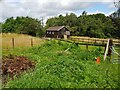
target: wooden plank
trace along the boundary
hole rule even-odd
[[[33,48],[33,38],[31,38],[31,45]]]
[[[86,48],[88,51],[88,44],[86,44]]]
[[[77,37],[73,37],[70,39],[78,42],[80,42],[92,43],[97,44],[101,44],[105,45],[106,42],[107,44],[107,39],[101,39],[97,38],[99,39],[95,38],[89,38]],[[116,46],[120,46],[120,44],[119,40],[113,40],[113,44],[118,45]],[[89,39],[89,42],[88,41]]]
[[[104,40],[103,39],[102,44],[104,44]]]
[[[110,40],[109,38],[106,46],[106,48],[104,56],[104,61],[106,58],[109,47],[109,40]]]
[[[14,49],[15,46],[15,42],[13,37],[12,39],[12,46]]]

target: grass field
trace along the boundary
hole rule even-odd
[[[0,41],[1,41],[0,47],[2,47],[2,49],[9,49],[13,47],[12,38],[14,38],[14,47],[20,47],[24,48],[32,46],[31,45],[31,38],[33,42],[33,45],[38,45],[44,43],[44,40],[36,37],[28,36],[30,35],[19,34],[11,33],[13,34],[9,33],[3,33],[1,34],[0,35],[0,39],[1,37]]]
[[[35,68],[34,71],[25,72],[18,78],[13,79],[15,80],[9,80],[7,84],[3,87],[10,88],[117,88],[120,86],[119,83],[119,79],[117,78],[120,78],[118,72],[118,65],[120,64],[113,64],[107,60],[109,59],[108,57],[106,61],[103,61],[103,56],[100,52],[100,47],[93,47],[94,49],[89,50],[89,51],[82,47],[85,47],[83,46],[78,46],[74,43],[70,43],[62,41],[56,40],[52,40],[45,42],[43,45],[37,46],[32,47],[28,49],[14,48],[16,49],[9,51],[11,52],[3,52],[3,55],[7,55],[9,54],[16,55],[20,55],[28,57],[29,59],[34,61],[37,63]],[[99,56],[101,57],[101,61],[99,65],[95,62],[95,58],[97,57]]]

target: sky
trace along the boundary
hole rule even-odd
[[[41,20],[43,16],[44,22],[45,23],[48,18],[60,15],[60,14],[65,15],[66,13],[70,14],[68,13],[74,13],[78,16],[81,15],[84,10],[88,13],[86,14],[91,14],[102,13],[106,15],[107,16],[108,16],[112,13],[118,9],[114,7],[114,0],[0,0],[0,22],[4,22],[6,19],[10,17],[14,17],[14,18],[18,16],[27,16],[39,19]]]

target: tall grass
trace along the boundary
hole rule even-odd
[[[0,36],[1,38],[1,42],[0,47],[2,47],[4,49],[8,49],[13,47],[12,38],[14,38],[14,47],[21,47],[23,48],[26,47],[24,48],[29,47],[31,46],[31,38],[33,42],[33,45],[38,45],[44,43],[44,40],[39,38],[30,36],[28,35],[20,34],[16,34],[12,33],[11,35],[11,33],[7,33],[6,35],[6,33],[2,33]]]

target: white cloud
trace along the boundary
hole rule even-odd
[[[111,15],[114,11],[112,11],[108,13],[106,13],[98,10],[94,12],[87,12],[88,15],[100,13],[105,14],[105,16],[107,16]]]
[[[112,3],[107,6],[111,9],[115,8],[115,5]]]
[[[59,1],[68,2],[113,2],[115,0],[61,0]],[[33,2],[33,0],[2,0],[0,1],[9,2],[27,2],[25,1],[29,2]],[[34,1],[45,2],[60,2],[57,0],[36,0]]]
[[[49,0],[44,0],[44,1],[42,0],[42,2],[39,0],[37,0],[33,2],[33,0],[20,0],[19,2],[16,0],[9,0],[11,1],[6,0],[5,1],[1,1],[2,7],[2,18],[5,19],[12,16],[14,17],[19,16],[28,16],[26,15],[33,17],[38,18],[42,17],[53,16],[58,14],[62,12],[69,11],[76,11],[76,10],[84,8],[89,7],[90,3],[82,3],[81,5],[81,2],[71,2],[68,0],[64,5],[64,1],[63,0],[61,1],[56,1],[54,0],[54,2],[51,1],[47,2]]]
[[[1,7],[0,12],[0,21],[2,21],[2,6],[0,2],[0,9]]]
[[[3,0],[1,1],[0,2],[0,7],[2,7],[2,10],[0,10],[0,14],[2,15],[2,20],[0,20],[1,21],[12,16],[14,17],[19,16],[28,16],[40,19],[42,17],[46,18],[45,19],[52,16],[56,16],[61,13],[64,14],[67,12],[75,12],[79,10],[83,10],[92,6],[94,4],[90,2],[111,2],[114,0],[96,0],[98,1],[94,0],[58,0],[60,1],[56,0],[33,0],[35,1],[31,0]]]
[[[114,1],[112,2],[102,2],[102,3],[107,5],[109,9],[111,9],[115,8]]]

